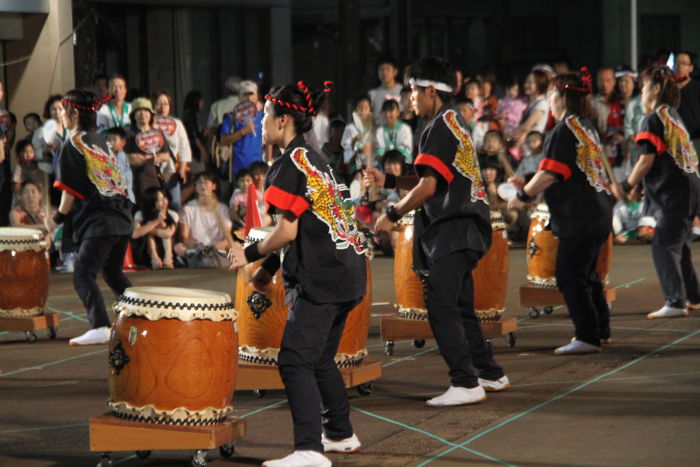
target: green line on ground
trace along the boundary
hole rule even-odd
[[[509,466],[513,466],[513,464],[508,463],[494,457],[469,448],[459,446],[452,442],[434,434],[429,432],[380,415],[358,408],[352,407],[353,410],[389,423],[394,424],[403,428],[409,430],[419,433],[439,441],[444,444],[465,450],[465,451],[503,465]]]
[[[403,358],[388,362],[382,365],[384,367],[388,367],[406,360],[407,359],[419,356],[430,352],[437,349],[437,347],[433,347],[408,356]]]
[[[463,447],[495,431],[508,424],[540,409],[554,402],[578,391],[594,383],[636,364],[652,355],[663,351],[696,335],[700,334],[700,329],[688,334],[668,344],[666,344],[608,372],[598,376],[563,393],[553,397],[505,420],[492,427],[481,432],[473,436],[466,441],[458,445],[458,447]],[[457,447],[453,447],[438,454],[417,466],[422,467],[432,462],[457,449]]]
[[[51,426],[44,426],[28,428],[17,429],[5,430],[0,431],[0,434],[4,434],[26,432],[37,431],[48,430],[69,428],[82,427],[88,426],[88,423],[82,423],[80,424],[74,424]]]
[[[89,322],[88,319],[82,317],[87,315],[86,314],[86,313],[81,314],[77,314],[70,312],[63,311],[52,307],[47,307],[48,310],[67,316],[68,316],[73,319],[78,319],[85,322]]]
[[[37,366],[27,367],[18,369],[4,373],[0,373],[0,377],[4,377],[9,376],[16,374],[43,368],[74,360],[99,354],[107,355],[106,348],[99,350],[75,356],[69,357],[51,362],[43,364]]]

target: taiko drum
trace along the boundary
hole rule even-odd
[[[509,253],[505,219],[499,211],[491,211],[490,215],[492,230],[492,244],[485,256],[481,258],[477,266],[472,272],[474,288],[474,306],[478,318],[483,321],[499,320],[505,310],[509,265]]]
[[[527,246],[526,250],[528,269],[527,279],[534,284],[541,287],[556,287],[556,260],[559,241],[554,235],[552,231],[547,229],[550,218],[550,213],[548,207],[545,203],[539,203],[531,215],[531,222],[528,233]],[[612,264],[612,234],[610,234],[606,242],[602,245],[596,265],[596,271],[605,286],[609,281],[609,274]]]
[[[238,361],[237,312],[228,294],[208,290],[164,287],[135,287],[127,289],[118,299],[115,310],[119,313],[113,328],[109,348],[109,376],[110,406],[114,414],[120,417],[145,422],[181,425],[213,424],[223,420],[233,411],[232,400],[235,386]]]
[[[253,289],[250,283],[251,278],[263,261],[259,260],[241,268],[238,272],[236,283],[235,309],[240,310],[239,322],[240,340],[239,354],[241,361],[266,365],[277,365],[279,351],[288,314],[288,308],[285,302],[285,293],[280,271],[276,273],[265,295],[261,294]],[[335,359],[336,364],[340,367],[358,366],[367,354],[366,346],[371,310],[371,280],[369,262],[366,258],[367,278],[367,292],[361,303],[349,312]],[[252,228],[246,238],[246,246],[264,239],[270,233],[270,228]]]
[[[395,232],[397,236],[394,253],[394,285],[396,300],[395,306],[400,316],[409,319],[427,319],[427,313],[424,296],[424,287],[421,280],[413,268],[414,212],[410,212],[402,218],[397,225]]]
[[[44,314],[48,294],[50,267],[47,245],[41,230],[21,228],[0,228],[0,287],[0,317],[29,317]]]

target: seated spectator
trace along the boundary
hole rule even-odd
[[[57,226],[53,220],[54,211],[50,211],[47,219],[47,212],[44,204],[43,195],[38,184],[30,179],[23,182],[19,194],[19,201],[10,213],[10,225],[14,227],[26,227],[41,230],[45,235],[47,242],[51,245],[51,234]]]
[[[385,173],[394,175],[396,177],[400,176],[404,173],[405,159],[404,154],[396,149],[385,152],[383,164],[383,169]],[[385,208],[398,202],[405,193],[405,190],[391,189],[382,188],[380,191],[381,196],[386,202],[382,208]]]
[[[473,122],[476,109],[471,99],[464,97],[456,97],[455,100],[455,105],[458,111],[468,126],[469,131],[473,131]]]
[[[264,183],[266,174],[269,167],[264,161],[256,161],[249,167],[253,185],[255,185],[257,198],[259,216],[263,226],[270,225],[271,223],[271,217],[268,216],[264,200]]]
[[[615,236],[615,242],[619,244],[623,244],[633,239],[637,239],[648,243],[652,241],[656,224],[656,220],[652,217],[645,214],[645,210],[641,183],[628,193],[624,201],[618,201],[615,206],[613,212],[613,228]]]
[[[216,174],[209,172],[204,172],[196,175],[194,180],[196,189],[196,199],[189,201],[182,210],[179,223],[180,242],[175,245],[174,250],[178,260],[190,267],[212,267],[229,265],[225,254],[232,242],[231,233],[232,224],[226,206],[218,200],[216,193],[217,183]]]
[[[145,239],[144,244],[150,262],[151,268],[155,270],[163,268],[173,269],[173,240],[179,220],[178,213],[169,209],[169,199],[163,189],[155,188],[145,191],[142,210],[137,211],[134,217],[134,231],[131,239]],[[140,259],[143,255],[139,254],[136,262],[143,263]],[[141,252],[144,248],[138,248],[134,250]]]
[[[347,183],[347,167],[344,162],[343,153],[343,148],[341,143],[343,134],[346,126],[345,122],[339,119],[334,119],[329,123],[328,134],[328,141],[322,146],[322,153],[329,158],[332,167],[340,183]]]
[[[483,168],[484,164],[488,164],[497,170],[496,183],[498,184],[502,183],[510,176],[514,173],[513,167],[514,163],[510,155],[507,151],[503,135],[500,131],[491,130],[484,136],[484,145],[482,153],[480,157],[480,164]]]
[[[230,198],[229,205],[230,216],[233,223],[235,231],[245,225],[246,208],[248,187],[253,181],[251,174],[249,169],[241,169],[236,176],[236,183],[237,187]]]
[[[398,102],[392,99],[388,99],[383,102],[381,109],[383,117],[385,123],[378,128],[376,136],[375,151],[375,155],[380,159],[388,150],[397,150],[403,154],[407,162],[411,163],[413,160],[413,136],[410,126],[399,119],[400,114],[400,110]]]
[[[355,99],[355,105],[352,117],[352,122],[346,125],[341,141],[343,148],[344,162],[348,167],[348,182],[350,186],[351,197],[354,201],[358,201],[364,191],[362,187],[361,174],[360,170],[365,165],[367,158],[372,152],[373,137],[375,133],[375,127],[369,95],[362,95]]]
[[[515,172],[516,175],[520,175],[524,177],[527,182],[537,172],[540,163],[543,158],[542,149],[543,151],[543,137],[541,133],[533,130],[529,132],[526,139],[524,155],[519,164]]]

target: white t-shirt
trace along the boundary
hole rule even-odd
[[[201,208],[197,203],[197,200],[191,200],[183,207],[180,221],[189,227],[191,236],[201,243],[206,246],[213,246],[218,242],[224,239],[224,234],[221,230],[215,212]],[[218,203],[217,208],[221,221],[226,229],[231,229],[232,225],[228,209],[223,203]]]
[[[102,105],[98,111],[96,117],[96,122],[98,131],[102,131],[114,127],[125,127],[130,125],[131,104],[127,102],[123,102],[122,114],[118,115],[113,102],[109,102]]]
[[[241,101],[237,95],[230,95],[215,102],[211,104],[211,105],[207,120],[207,128],[215,128],[221,125],[225,114],[233,111],[234,107]]]
[[[170,149],[179,162],[192,162],[192,157],[190,144],[185,127],[181,120],[172,116],[165,117],[157,116],[156,121],[157,119],[168,123],[159,125],[157,122],[154,126],[162,132]]]
[[[371,101],[372,110],[375,117],[375,122],[379,125],[384,125],[385,123],[383,115],[381,113],[381,108],[384,102],[388,97],[400,102],[400,94],[403,87],[401,84],[397,83],[394,88],[388,89],[381,86],[370,90],[368,93],[370,97]]]
[[[531,129],[531,131],[537,131],[543,133],[545,129],[549,116],[549,106],[546,98],[542,97],[529,104],[522,117],[522,122],[525,122],[531,113],[537,110],[541,110],[543,113],[541,117],[535,124]]]

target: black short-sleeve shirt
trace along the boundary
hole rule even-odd
[[[655,154],[654,162],[644,181],[647,194],[651,202],[665,212],[670,211],[683,215],[689,215],[696,212],[698,201],[698,191],[700,187],[700,179],[698,175],[698,156],[685,127],[676,110],[666,105],[661,105],[644,118],[640,132],[636,136],[635,140],[642,150],[642,154]]]
[[[557,181],[545,190],[544,196],[550,210],[552,231],[559,237],[576,237],[608,234],[612,229],[612,211],[613,201],[610,190],[610,180],[605,170],[602,159],[604,154],[598,133],[593,124],[588,120],[575,115],[568,115],[546,137],[543,151],[544,157],[540,165],[540,170],[546,170],[557,177]]]
[[[415,217],[415,242],[419,242],[428,264],[452,252],[466,249],[470,249],[483,254],[489,249],[491,242],[491,226],[487,195],[481,173],[477,154],[467,127],[460,114],[454,109],[444,106],[425,127],[419,143],[419,153],[414,162],[415,171],[422,177],[428,167],[439,176],[438,187],[434,195],[427,200]]]
[[[64,144],[59,159],[59,176],[54,186],[75,196],[76,200],[70,213],[73,217],[74,239],[78,242],[86,238],[116,235],[131,235],[133,228],[130,201],[128,200],[126,180],[116,157],[108,148],[104,137],[95,132],[79,132],[71,137],[68,144]]]
[[[273,164],[266,175],[264,199],[271,215],[280,210],[288,211],[299,219],[297,237],[285,247],[282,268],[282,276],[287,291],[299,287],[304,296],[316,303],[339,303],[351,301],[364,296],[366,292],[366,278],[365,259],[366,243],[358,228],[354,206],[350,199],[347,187],[339,183],[326,157],[317,153],[305,143],[303,136],[299,136],[289,144],[288,148]]]

